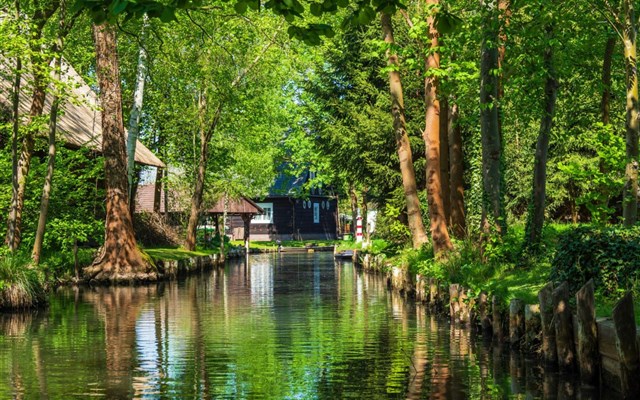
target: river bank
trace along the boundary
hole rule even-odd
[[[539,303],[529,304],[520,298],[513,298],[508,302],[494,295],[490,298],[482,287],[476,292],[459,284],[446,285],[437,279],[411,273],[409,269],[395,266],[389,263],[385,256],[359,252],[354,257],[354,262],[366,271],[384,275],[389,288],[426,306],[430,312],[449,316],[451,325],[465,326],[470,330],[478,333],[498,344],[505,344],[518,351],[538,357],[550,368],[557,368],[568,373],[578,373],[583,384],[590,386],[600,386],[614,389],[624,398],[636,398],[640,393],[637,377],[640,365],[640,331],[636,326],[633,297],[630,292],[617,302],[610,318],[596,318],[596,307],[593,281],[589,281],[575,295],[575,306],[566,282],[555,286],[551,281],[538,292]]]
[[[81,276],[82,267],[89,264],[92,259],[92,254],[88,253],[88,257],[82,257],[83,264],[76,263],[76,265],[63,270],[50,268],[42,269],[36,269],[30,266],[30,257],[19,255],[7,255],[0,259],[0,311],[13,311],[39,307],[46,305],[47,293],[60,286],[81,285],[87,285],[91,283]],[[217,249],[207,251],[189,252],[181,249],[167,248],[147,249],[147,254],[158,273],[159,280],[164,281],[173,280],[192,273],[221,265],[225,259],[231,259],[244,257],[246,251],[242,248],[233,247],[227,250],[223,258]]]

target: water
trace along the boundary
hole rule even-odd
[[[405,398],[449,399],[538,398],[596,398],[595,394],[581,391],[572,381],[544,371],[536,363],[506,349],[492,347],[465,329],[452,328],[447,322],[428,315],[423,308],[386,289],[383,278],[359,271],[349,263],[334,263],[331,253],[250,256],[248,261],[231,262],[225,269],[203,272],[182,281],[135,288],[65,288],[52,295],[49,309],[33,313],[0,315],[0,398],[156,398],[382,399]]]

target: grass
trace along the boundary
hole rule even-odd
[[[181,248],[150,248],[148,249],[144,249],[145,252],[155,260],[178,260],[185,259],[193,257],[205,256],[218,253],[220,249],[201,249],[194,251],[189,251],[185,249]]]
[[[46,290],[41,274],[35,269],[30,266],[31,260],[30,255],[18,254],[6,254],[0,258],[0,309],[11,309],[30,308],[44,301]]]
[[[453,250],[446,259],[434,260],[432,247],[426,245],[421,250],[403,249],[388,257],[393,265],[408,268],[411,273],[419,273],[425,276],[436,278],[445,284],[459,283],[477,293],[483,290],[496,295],[506,303],[515,298],[519,298],[528,303],[537,303],[537,292],[547,283],[551,269],[551,262],[560,234],[570,228],[566,225],[550,224],[544,229],[540,252],[534,257],[521,255],[521,247],[524,237],[524,225],[512,225],[508,234],[499,241],[486,243],[482,252],[477,240],[471,239],[460,241],[455,241]]]
[[[613,298],[607,298],[596,295],[596,315],[598,318],[603,317],[610,317],[615,306],[618,300]],[[636,325],[640,325],[640,296],[634,294],[634,311],[635,315]]]
[[[312,244],[316,246],[332,246],[343,242],[336,240],[319,240],[297,241],[291,240],[289,241],[283,241],[279,244],[284,247],[290,247],[301,248]],[[250,248],[253,249],[270,250],[278,248],[278,243],[275,241],[250,241]],[[244,241],[237,240],[231,242],[232,245],[239,246],[244,246]]]

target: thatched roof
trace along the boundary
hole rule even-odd
[[[227,213],[231,215],[253,214],[254,215],[263,214],[264,210],[253,201],[244,197],[237,199],[229,199],[227,206]],[[153,212],[155,189],[155,185],[141,185],[137,188],[136,195],[136,203],[135,212]],[[180,204],[188,204],[188,199],[181,198],[177,191],[169,190],[168,195],[169,199],[169,212],[183,212],[187,210]],[[206,214],[220,214],[224,213],[224,200],[220,199],[212,206],[202,211]],[[162,190],[160,198],[160,208],[159,212],[165,213],[164,194]]]
[[[64,113],[58,117],[58,131],[62,140],[71,147],[87,147],[101,153],[102,137],[101,114],[99,107],[99,101],[97,95],[84,81],[71,65],[63,63],[62,72],[62,80],[74,88],[69,101],[65,101],[62,107]],[[6,59],[0,58],[0,103],[4,103],[10,110],[12,87],[14,77],[6,63]],[[165,164],[145,146],[138,141],[136,147],[135,161],[140,164],[164,168]],[[30,84],[32,77],[23,73],[20,100],[20,115],[28,115],[31,104],[31,96],[32,88]],[[52,94],[48,93],[46,99],[44,113],[48,114],[51,106]]]

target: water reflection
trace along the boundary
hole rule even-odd
[[[175,282],[150,287],[63,289],[52,298],[50,309],[34,313],[0,315],[0,398],[52,398],[100,396],[108,398],[323,398],[491,399],[496,398],[597,399],[598,394],[575,385],[573,378],[546,371],[530,359],[471,334],[470,329],[452,325],[427,314],[424,308],[387,289],[384,278],[358,271],[349,263],[334,263],[331,254],[258,255],[254,258]]]

